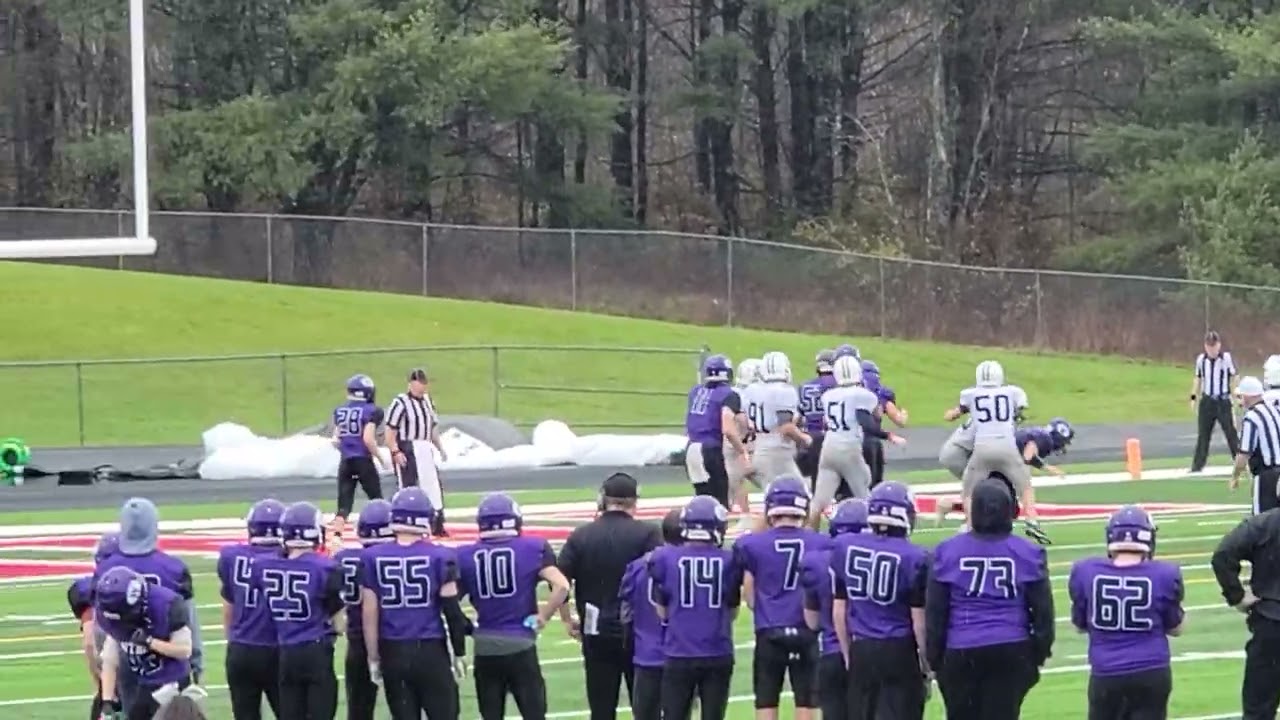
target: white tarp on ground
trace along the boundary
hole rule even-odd
[[[530,444],[495,450],[473,437],[452,427],[442,433],[442,442],[449,458],[440,464],[442,470],[494,470],[561,465],[601,466],[636,466],[666,464],[672,455],[683,450],[687,443],[685,436],[671,434],[649,435],[598,435],[576,436],[563,421],[547,420],[534,427]],[[326,436],[296,435],[283,438],[259,437],[246,427],[232,423],[222,423],[202,433],[205,458],[199,470],[202,479],[223,479],[330,478],[336,475],[340,455]]]

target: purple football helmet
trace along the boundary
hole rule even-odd
[[[520,534],[522,527],[522,512],[515,500],[505,493],[491,493],[483,498],[477,509],[476,520],[479,538],[489,538],[512,537]]]
[[[861,499],[851,498],[838,503],[829,521],[829,532],[832,537],[844,534],[856,534],[864,532],[868,529],[869,510],[867,502]]]
[[[281,532],[280,523],[286,508],[280,501],[269,498],[255,503],[251,508],[246,518],[247,531],[250,544],[261,545],[277,545],[281,543]]]
[[[373,402],[376,395],[376,390],[374,382],[369,376],[362,374],[357,374],[348,379],[346,386],[348,398],[368,402]]]
[[[94,589],[94,600],[96,609],[109,619],[118,620],[137,617],[142,614],[149,591],[148,582],[140,575],[128,567],[118,566],[105,571],[99,579]]]
[[[429,534],[435,514],[435,509],[426,494],[419,486],[409,486],[396,492],[391,501],[391,528],[394,533]]]
[[[728,512],[715,498],[708,496],[697,496],[687,503],[680,516],[681,537],[687,541],[703,541],[712,542],[718,545],[723,542],[728,527]]]
[[[874,529],[899,529],[909,533],[914,527],[916,516],[914,500],[907,486],[901,483],[889,481],[881,483],[872,489],[868,501],[868,524]]]
[[[815,372],[820,375],[833,373],[833,365],[836,358],[835,351],[830,349],[823,349],[816,354],[815,361]]]
[[[804,480],[797,476],[783,475],[770,482],[766,488],[764,501],[766,517],[792,517],[807,518],[810,511],[811,498]]]
[[[1114,512],[1108,520],[1105,533],[1108,553],[1123,552],[1132,552],[1148,554],[1154,554],[1156,543],[1157,527],[1155,521],[1149,513],[1137,505],[1127,505]]]
[[[846,343],[838,346],[834,351],[837,358],[849,356],[860,360],[860,352],[855,346]]]
[[[390,528],[392,515],[390,502],[382,499],[377,499],[369,502],[359,513],[356,530],[359,541],[365,545],[375,544],[388,541],[394,538]]]
[[[881,374],[877,364],[871,360],[863,359],[860,362],[864,376],[869,375],[873,375],[877,377]]]
[[[286,507],[280,518],[280,531],[283,543],[286,548],[303,549],[315,548],[324,544],[325,538],[322,513],[315,505],[305,502],[297,502]]]
[[[94,561],[95,565],[102,562],[119,551],[119,544],[120,536],[118,532],[107,532],[100,537],[95,546],[94,553]]]
[[[733,378],[733,369],[730,359],[721,353],[707,357],[702,368],[702,381],[709,384],[731,382]]]
[[[1050,434],[1054,441],[1055,446],[1063,451],[1074,440],[1074,430],[1070,423],[1065,419],[1061,417],[1055,417],[1047,424],[1045,428]]]

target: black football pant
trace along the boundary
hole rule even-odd
[[[367,652],[362,637],[348,635],[347,649],[344,661],[344,678],[347,706],[347,720],[374,720],[377,700],[378,686],[373,683],[369,672]]]
[[[591,720],[616,720],[621,685],[624,681],[630,698],[634,692],[634,674],[631,651],[622,638],[595,635],[583,637],[582,648],[587,696]]]
[[[715,497],[726,509],[730,506],[728,472],[722,443],[718,444],[701,444],[701,451],[702,462],[708,478],[706,482],[694,486],[696,495]]]
[[[1091,675],[1088,687],[1088,699],[1089,703],[1088,720],[1165,720],[1167,716],[1167,707],[1172,688],[1172,676],[1170,667],[1114,676],[1099,677]]]
[[[506,712],[506,700],[508,693],[513,697],[520,716],[525,720],[544,720],[547,713],[547,698],[545,681],[541,670],[536,646],[516,653],[504,655],[475,655],[473,673],[478,709],[482,720],[503,720]]]
[[[1230,397],[1219,398],[1203,397],[1199,400],[1197,418],[1198,432],[1191,470],[1198,471],[1203,469],[1207,461],[1212,432],[1215,424],[1220,426],[1227,442],[1230,454],[1234,458],[1239,448]]]
[[[701,720],[724,720],[727,713],[734,662],[732,657],[720,659],[669,659],[662,673],[661,705],[663,718],[670,719],[686,718],[690,716],[695,695],[699,699]]]
[[[382,499],[381,480],[372,457],[341,458],[338,470],[338,489],[337,516],[345,519],[352,513],[356,488],[358,484],[369,500]]]
[[[818,658],[816,635],[807,628],[778,628],[758,632],[754,649],[752,681],[755,705],[757,709],[779,708],[784,679],[789,678],[795,706],[805,708],[817,708],[818,704],[815,694]]]
[[[848,692],[847,699],[849,720],[920,720],[923,716],[926,700],[925,683],[921,670],[914,637],[888,640],[858,639],[850,645],[850,665],[847,675]]]
[[[1260,514],[1280,506],[1280,467],[1266,467],[1255,473],[1253,480],[1253,514]]]
[[[655,667],[642,667],[636,666],[634,670],[634,684],[631,695],[632,720],[662,720],[661,703],[661,696],[663,671],[661,666]]]
[[[425,712],[426,720],[457,720],[460,712],[459,693],[453,673],[451,656],[444,640],[425,640],[383,641],[380,646],[382,671],[387,700],[393,720],[421,720]]]
[[[397,441],[398,447],[405,457],[405,465],[395,469],[400,488],[419,486],[420,482],[414,446],[412,441],[403,441]],[[434,536],[445,536],[445,514],[444,507],[436,508],[436,513],[432,522],[431,531]],[[441,498],[444,494],[443,478],[437,472],[437,478],[441,486]]]
[[[1022,703],[1026,695],[1040,678],[1030,640],[961,650],[947,650],[938,676],[939,686],[945,703],[947,720],[1018,720]]]
[[[871,489],[883,482],[885,470],[885,458],[883,442],[878,439],[866,438],[863,444],[863,457],[869,468],[871,478],[870,485]]]
[[[817,677],[817,696],[823,719],[836,718],[843,720],[848,716],[847,689],[847,672],[842,654],[837,652],[821,656],[819,661]]]
[[[802,476],[809,480],[809,486],[811,493],[815,490],[817,474],[825,435],[821,434],[813,434],[811,445],[800,450],[797,454],[796,462]],[[854,496],[847,482],[842,478],[834,496],[834,501],[838,503]]]
[[[1276,663],[1280,655],[1280,623],[1252,613],[1247,622],[1251,635],[1245,646],[1245,666],[1241,692],[1242,700],[1242,720],[1273,720],[1280,704],[1280,663]]]
[[[269,646],[258,646],[239,643],[228,643],[225,659],[225,669],[234,720],[259,720],[263,717],[261,707],[264,695],[274,716],[280,717],[279,694],[279,654],[277,648]]]
[[[279,649],[279,720],[333,720],[336,716],[338,687],[334,666],[334,647],[330,640],[325,639],[302,644],[283,647]]]

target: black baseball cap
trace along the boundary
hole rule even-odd
[[[415,368],[410,371],[408,378],[410,382],[414,381],[425,382],[429,381],[427,375],[424,369],[420,368]]]
[[[638,483],[636,479],[627,473],[618,472],[608,477],[601,486],[601,495],[606,498],[626,500],[638,498]]]

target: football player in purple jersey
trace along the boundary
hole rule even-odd
[[[653,583],[647,572],[651,551],[628,564],[619,588],[620,616],[633,653],[634,680],[630,695],[633,720],[662,720],[661,695],[663,668],[666,660],[663,650],[665,624],[658,616],[655,606]],[[682,543],[680,521],[683,509],[677,508],[666,513],[661,524],[664,545],[677,546]]]
[[[431,533],[436,511],[422,487],[412,485],[398,491],[391,499],[391,525],[395,541],[369,546],[364,550],[361,569],[363,634],[372,679],[383,682],[393,720],[419,720],[424,712],[429,719],[457,720],[459,709],[457,681],[466,674],[465,639],[472,626],[461,609],[456,555],[451,548],[431,542]]]
[[[346,386],[346,402],[334,409],[332,416],[333,429],[332,442],[339,452],[337,511],[331,526],[337,532],[344,531],[353,506],[356,486],[360,486],[369,500],[382,499],[382,492],[379,468],[385,466],[376,439],[377,428],[384,422],[384,412],[375,403],[376,389],[373,380],[368,375],[358,374],[348,379]]]
[[[803,589],[799,581],[804,560],[808,554],[829,547],[830,538],[806,527],[810,511],[810,497],[803,479],[797,476],[782,476],[767,485],[764,502],[767,529],[745,535],[736,541],[733,550],[744,579],[743,597],[752,610],[756,640],[753,661],[753,688],[757,719],[771,720],[777,719],[784,679],[790,677],[795,706],[794,719],[805,720],[812,716],[819,703],[813,693],[817,668],[817,638],[805,623]]]
[[[1154,559],[1157,529],[1152,516],[1136,505],[1122,507],[1110,516],[1105,533],[1107,556],[1081,559],[1073,565],[1068,584],[1072,605],[1072,624],[1087,636],[1090,677],[1088,691],[1090,720],[1161,720],[1166,717],[1172,686],[1170,637],[1182,633],[1184,583],[1179,565]]]
[[[835,350],[825,349],[818,352],[815,358],[815,377],[802,383],[798,389],[800,405],[799,409],[803,417],[804,429],[813,440],[809,446],[799,449],[796,462],[802,476],[808,480],[812,491],[817,480],[818,468],[827,421],[826,410],[821,401],[823,394],[836,386],[833,365],[836,359]],[[847,483],[842,480],[836,495],[840,500],[852,495]]]
[[[696,494],[713,496],[726,508],[730,502],[730,482],[725,453],[726,442],[741,466],[738,473],[745,477],[751,473],[750,460],[740,429],[738,417],[744,412],[742,401],[732,384],[733,370],[728,357],[717,354],[706,358],[701,371],[701,382],[689,390],[686,417],[686,433],[689,443],[686,453],[686,469]]]
[[[691,500],[682,511],[680,522],[682,545],[663,546],[653,551],[649,558],[648,573],[652,581],[656,612],[667,624],[663,639],[664,664],[661,697],[663,718],[681,719],[689,716],[695,696],[701,701],[701,720],[724,720],[727,712],[734,662],[733,625],[741,599],[741,573],[732,553],[722,547],[728,523],[728,512],[715,498],[700,496]]]
[[[257,555],[251,565],[252,587],[271,614],[278,648],[280,717],[333,720],[337,705],[337,682],[333,661],[335,636],[344,630],[342,576],[336,562],[322,553],[326,540],[321,510],[309,503],[301,502],[287,506],[280,519],[283,554]]]
[[[1007,479],[994,474],[975,483],[969,499],[970,530],[943,540],[934,550],[926,598],[926,659],[936,673],[950,720],[1017,720],[1025,694],[1039,681],[1039,669],[1050,656],[1056,631],[1046,549],[1012,533],[1017,505]]]
[[[523,516],[517,503],[506,493],[492,493],[482,499],[476,513],[479,542],[458,548],[459,587],[476,611],[473,634],[474,678],[478,709],[483,720],[500,720],[506,716],[506,697],[510,693],[523,719],[544,720],[547,712],[546,688],[536,648],[537,634],[568,599],[571,585],[556,566],[556,556],[547,539],[522,534]],[[540,610],[537,601],[537,587],[543,581],[552,587],[552,595]]]
[[[105,635],[102,653],[102,720],[150,720],[160,708],[163,699],[169,699],[190,687],[192,682],[190,663],[192,640],[186,603],[180,595],[160,585],[154,585],[130,568],[119,566],[101,573],[94,589],[95,618]],[[127,705],[117,699],[116,682],[120,670],[126,665],[136,680],[136,693]]]
[[[100,655],[103,636],[97,628],[93,615],[93,574],[76,578],[70,585],[67,592],[68,605],[72,615],[79,622],[81,637],[81,648],[85,656],[86,664],[94,689],[94,695],[91,703],[90,720],[98,720],[101,713],[102,701],[100,670]],[[119,533],[109,532],[102,535],[95,545],[93,556],[95,567],[104,559],[117,552],[119,545]]]
[[[819,633],[818,647],[820,656],[816,680],[816,691],[823,718],[846,718],[848,714],[847,648],[842,648],[835,630],[833,618],[833,573],[831,567],[829,550],[820,550],[806,555],[802,569],[801,582],[805,592],[805,620],[810,628]],[[860,499],[848,499],[837,504],[831,517],[828,529],[832,538],[837,539],[846,534],[859,534],[867,531],[867,503]]]
[[[220,549],[216,568],[222,600],[222,623],[227,642],[225,669],[233,713],[237,720],[258,720],[262,718],[261,705],[264,695],[274,715],[279,716],[279,656],[274,623],[271,612],[252,585],[252,566],[259,556],[279,556],[282,544],[280,522],[286,507],[275,499],[266,499],[253,504],[246,519],[247,542],[225,546]]]
[[[377,685],[370,676],[370,669],[363,637],[360,576],[365,548],[394,540],[391,530],[391,507],[389,501],[378,499],[370,502],[359,513],[356,526],[359,547],[343,547],[333,555],[341,570],[343,579],[342,598],[347,610],[347,649],[344,665],[344,680],[347,702],[347,720],[373,720],[377,701]]]

